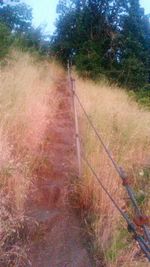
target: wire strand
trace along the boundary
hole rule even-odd
[[[77,99],[79,104],[83,111],[88,121],[95,133],[98,139],[102,145],[105,151],[112,163],[120,178],[123,180],[126,178],[126,174],[124,174],[124,172],[117,164],[111,155],[111,153],[107,147],[106,146],[101,136],[94,125],[92,121],[89,117],[82,103],[81,102],[79,97],[75,91],[75,89],[73,92]],[[132,189],[129,185],[126,185],[125,187],[128,194],[131,200],[133,206],[137,215],[137,216],[142,217],[142,213],[139,207],[138,206],[134,193]],[[150,232],[146,225],[143,224],[142,227],[148,240],[148,241],[150,245]],[[74,80],[73,80],[74,82],[76,81]]]
[[[110,152],[106,146],[102,138],[98,132],[96,128],[91,120],[88,115],[78,96],[75,91],[74,93],[77,99],[79,104],[83,111],[87,119],[94,131],[99,140],[108,156],[116,170],[120,177],[120,175],[121,175],[119,167],[116,163],[112,157]]]
[[[97,181],[102,188],[103,190],[112,202],[113,204],[120,213],[127,223],[128,227],[128,231],[130,228],[130,231],[134,233],[134,239],[138,242],[141,249],[145,254],[149,261],[150,261],[150,249],[149,245],[150,245],[149,233],[149,229],[144,223],[142,226],[148,241],[148,244],[145,240],[145,239],[136,232],[136,225],[132,222],[128,216],[129,215],[122,210],[104,185],[92,166],[84,154],[82,152],[82,157],[85,162],[95,177]],[[75,79],[72,79],[71,74],[71,70],[68,61],[68,72],[69,84],[74,95],[78,101],[78,102],[84,113],[89,123],[92,128],[105,151],[112,163],[116,171],[120,177],[123,181],[127,178],[126,173],[122,170],[124,169],[120,168],[113,158],[110,151],[109,150],[105,144],[102,137],[101,136],[94,125],[92,121],[88,115],[79,97],[76,93],[76,88]],[[134,207],[136,212],[139,216],[142,216],[141,212],[136,201],[136,199],[133,192],[131,187],[127,184],[126,183],[125,187]]]
[[[114,199],[110,194],[106,188],[103,184],[101,180],[85,156],[85,155],[82,154],[82,157],[85,162],[95,177],[97,181],[100,185],[109,198],[116,208],[120,213],[127,223],[128,227],[128,230],[131,232],[133,232],[134,236],[133,235],[134,238],[138,243],[141,249],[144,253],[148,260],[150,261],[150,249],[149,244],[147,244],[144,238],[136,232],[136,228],[135,224],[131,222],[130,218],[128,217],[127,213],[123,212],[121,208],[118,205]]]

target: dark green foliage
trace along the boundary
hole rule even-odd
[[[147,106],[149,109],[150,107],[150,84],[146,84],[144,88],[142,88],[134,93],[134,95],[138,103],[142,105]]]
[[[12,38],[11,39],[11,34],[9,30],[5,24],[1,23],[0,24],[0,60],[6,56],[9,50],[9,48],[11,44]]]
[[[144,10],[139,6],[139,0],[72,0],[68,1],[60,0],[57,9],[59,15],[56,24],[56,31],[52,40],[52,47],[55,54],[65,65],[68,58],[72,58],[73,62],[76,66],[77,70],[82,74],[93,78],[94,79],[103,75],[107,76],[111,80],[118,83],[120,85],[127,86],[132,89],[137,90],[145,85],[150,80],[150,27],[149,18],[144,14]]]
[[[123,20],[123,28],[121,32],[122,36],[122,48],[121,46],[122,54],[121,61],[122,69],[122,73],[120,78],[119,76],[119,80],[123,85],[127,85],[131,88],[137,89],[142,87],[148,81],[149,75],[149,71],[150,65],[148,64],[150,57],[149,52],[150,52],[149,48],[150,44],[150,26],[148,18],[144,14],[144,10],[140,8],[139,1],[137,0],[130,0],[130,7],[128,13]]]

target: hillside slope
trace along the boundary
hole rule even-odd
[[[128,175],[130,184],[135,191],[138,203],[145,215],[150,216],[150,201],[149,197],[150,191],[150,132],[150,111],[140,107],[134,100],[130,98],[125,90],[109,84],[105,81],[95,83],[89,80],[83,79],[83,80],[76,76],[76,90],[81,102],[93,123],[102,137],[105,144],[110,151],[117,164],[125,169]],[[74,182],[74,186],[76,206],[81,214],[86,230],[89,235],[91,242],[91,252],[94,256],[96,262],[101,262],[101,257],[104,258],[107,266],[125,266],[148,266],[148,262],[143,260],[139,255],[139,248],[131,237],[126,228],[126,224],[122,219],[119,213],[105,193],[99,185],[93,176],[90,169],[83,163],[83,175],[82,179]],[[129,200],[121,181],[111,163],[103,148],[97,139],[86,118],[80,106],[77,104],[79,116],[80,132],[82,143],[82,147],[87,158],[105,186],[121,208],[129,213],[133,218],[135,217],[130,200]]]
[[[129,266],[147,267],[148,263],[139,252],[139,248],[128,233],[125,224],[112,204],[98,185],[87,166],[82,162],[82,177],[77,177],[74,119],[72,97],[68,84],[66,72],[54,62],[40,61],[26,54],[13,51],[6,65],[0,69],[0,208],[0,233],[2,237],[0,241],[0,266],[7,267],[25,267],[29,266],[38,267],[42,266],[47,267],[97,267],[106,266],[110,267]],[[126,168],[132,186],[136,192],[137,201],[145,214],[150,215],[150,202],[149,198],[150,180],[150,159],[149,155],[150,145],[150,112],[141,108],[122,90],[105,82],[95,83],[75,76],[77,93],[88,114],[97,128],[118,164]],[[79,106],[77,106],[78,110],[80,134],[82,139],[82,148],[98,174],[109,191],[123,210],[128,211],[132,216],[133,212],[120,180],[114,171],[103,150],[96,140]]]

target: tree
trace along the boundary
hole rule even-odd
[[[102,53],[104,56],[107,51],[110,42],[109,29],[108,23],[103,13],[106,9],[105,5],[99,5],[99,1],[93,2],[95,1],[74,1],[70,1],[69,4],[66,4],[66,1],[60,1],[58,6],[59,18],[56,24],[57,30],[53,40],[54,47],[58,54],[63,60],[67,60],[67,56],[73,56],[75,60],[79,56],[81,62],[81,50],[84,56],[85,53],[89,59],[90,59],[94,51],[96,55],[98,51],[102,50]],[[109,1],[105,1],[106,4]],[[100,54],[99,57],[100,60]]]
[[[7,1],[4,5],[4,2],[1,3],[0,8],[0,19],[1,23],[5,24],[11,31],[18,32],[26,32],[30,30],[31,29],[32,15],[32,9],[25,4],[18,1],[13,1],[14,3],[12,4],[8,2],[7,4]]]
[[[49,42],[45,40],[46,38],[47,37],[43,35],[43,31],[44,31],[42,27],[34,28],[32,27],[28,32],[17,35],[16,34],[14,45],[24,50],[27,50],[39,52],[41,54],[47,54],[48,52],[49,46]]]
[[[144,10],[140,7],[139,0],[129,0],[129,6],[128,15],[124,16],[123,27],[121,32],[122,36],[122,42],[121,53],[122,53],[120,62],[121,66],[121,73],[119,81],[125,85],[127,85],[132,88],[138,88],[143,86],[148,80],[148,76],[150,67],[149,62],[150,64],[150,53],[149,55],[150,49],[150,26],[149,21],[145,15]]]
[[[13,0],[11,1],[1,1],[0,4],[0,22],[1,26],[0,35],[0,43],[1,53],[0,57],[5,56],[9,50],[9,47],[12,45],[18,48],[18,47],[24,50],[28,50],[27,49],[31,51],[35,50],[40,53],[46,53],[48,48],[47,44],[48,43],[44,41],[44,37],[42,33],[43,29],[39,27],[35,29],[32,25],[32,9],[28,6],[26,4],[20,3],[20,0]],[[11,38],[11,42],[9,41]]]
[[[59,14],[56,24],[56,31],[52,40],[52,47],[54,52],[61,60],[65,65],[68,58],[72,57],[73,61],[80,73],[85,74],[93,78],[105,75],[111,80],[130,88],[138,88],[144,85],[148,79],[148,74],[150,77],[150,50],[150,24],[148,19],[145,15],[139,4],[139,0],[69,0],[60,0],[57,8],[58,16]]]
[[[89,0],[85,1],[77,0],[64,1],[60,0],[57,10],[59,15],[58,19],[56,23],[57,29],[54,37],[53,38],[53,45],[55,52],[57,52],[59,57],[65,62],[69,56],[72,56],[77,66],[80,70],[82,65],[82,70],[88,72],[91,76],[95,76],[95,72],[98,73],[105,72],[103,71],[112,68],[113,63],[116,59],[116,51],[118,51],[116,39],[117,39],[120,23],[119,19],[121,15],[125,10],[126,5],[127,7],[126,1],[122,0],[121,1],[115,0],[105,0],[101,1],[95,0]]]

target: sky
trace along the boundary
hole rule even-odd
[[[52,34],[55,28],[54,24],[56,19],[56,7],[59,0],[21,0],[21,2],[24,2],[31,6],[33,10],[33,25],[37,27],[37,26],[41,25],[45,25],[45,32],[49,33],[47,34]],[[145,12],[146,14],[150,13],[150,1],[148,0],[140,0],[141,6],[145,8]]]
[[[53,32],[55,28],[54,24],[56,19],[56,7],[59,0],[21,0],[21,2],[25,2],[27,4],[32,7],[33,11],[33,25],[37,27],[37,26],[42,25],[47,25],[46,28],[46,32],[50,34],[53,33]]]

